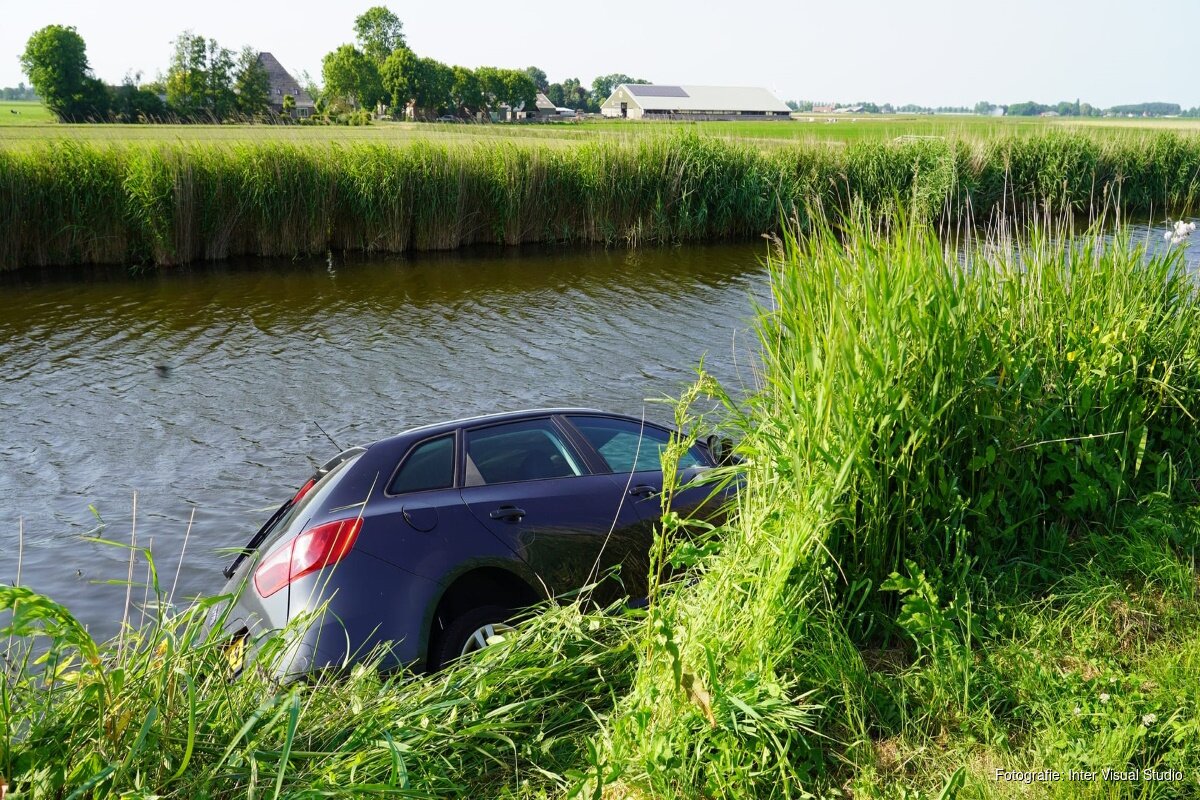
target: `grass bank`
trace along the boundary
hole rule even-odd
[[[777,229],[779,220],[817,207],[832,215],[848,212],[851,196],[874,213],[884,213],[900,200],[923,219],[951,224],[968,215],[983,221],[1000,212],[1022,214],[1041,203],[1082,213],[1117,203],[1130,214],[1189,213],[1200,199],[1200,137],[1163,134],[1116,137],[1054,133],[1000,138],[853,143],[843,148],[808,145],[763,149],[744,143],[690,134],[585,143],[568,149],[500,141],[457,146],[420,141],[403,147],[375,144],[317,148],[288,144],[103,146],[56,140],[18,151],[0,150],[0,269],[90,263],[148,263],[167,265],[242,255],[299,256],[338,250],[377,252],[447,249],[478,243],[585,242],[631,245],[754,237]]]
[[[728,525],[710,532],[668,518],[655,549],[657,564],[673,563],[681,579],[655,585],[649,610],[626,616],[559,607],[521,626],[516,637],[436,676],[380,679],[367,667],[308,686],[278,690],[253,667],[235,684],[224,680],[221,647],[202,632],[215,601],[176,613],[104,646],[93,643],[62,608],[24,588],[0,587],[0,605],[14,611],[0,706],[0,766],[15,796],[254,796],[685,797],[1194,797],[1200,789],[1200,579],[1200,496],[1200,293],[1177,251],[1149,259],[1126,240],[1045,232],[1020,246],[983,242],[963,258],[919,222],[882,231],[862,223],[786,241],[772,262],[773,302],[757,312],[761,356],[756,392],[736,402],[704,378],[680,401],[679,421],[722,428],[740,438],[742,488]],[[688,412],[705,393],[723,402],[706,421]],[[39,666],[25,659],[36,644],[47,654]],[[1105,769],[1137,775],[1133,780],[1104,779]],[[1025,775],[1039,769],[1058,771],[1058,781]],[[280,636],[259,657],[287,646]]]

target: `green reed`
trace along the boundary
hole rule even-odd
[[[690,133],[593,142],[567,149],[506,140],[458,146],[419,142],[406,145],[360,144],[316,148],[287,143],[99,145],[52,139],[22,151],[0,151],[0,268],[85,263],[152,263],[165,265],[242,255],[301,256],[340,250],[395,252],[452,248],[476,243],[575,242],[642,244],[749,238],[778,230],[778,221],[817,207],[833,215],[850,210],[850,198],[882,213],[900,203],[921,218],[951,225],[963,217],[983,222],[1001,213],[1019,217],[1042,205],[1081,213],[1118,205],[1128,214],[1188,213],[1200,198],[1200,137],[1164,133],[1121,137],[1058,132],[1022,137],[853,143],[841,149],[814,143],[771,149]]]
[[[1198,699],[1169,665],[1200,664],[1200,590],[1194,569],[1200,548],[1200,516],[1195,513],[1200,465],[1200,292],[1177,251],[1152,258],[1123,236],[1106,243],[1095,229],[1071,238],[1068,229],[1035,232],[1019,249],[990,241],[950,247],[925,224],[903,217],[888,225],[855,218],[835,237],[827,227],[785,239],[772,259],[772,304],[759,310],[760,385],[747,401],[736,402],[705,378],[700,387],[724,401],[729,428],[741,438],[744,482],[731,523],[710,537],[678,536],[674,559],[692,565],[691,579],[672,585],[651,608],[634,683],[604,733],[592,785],[634,786],[638,797],[797,797],[853,786],[855,796],[898,797],[898,785],[1009,798],[1024,787],[997,783],[988,767],[1188,768],[1187,781],[1163,792],[1178,797],[1197,787]],[[1122,786],[1053,786],[1059,796],[1132,796],[1146,785]],[[899,759],[924,758],[906,769],[879,748],[882,741]]]

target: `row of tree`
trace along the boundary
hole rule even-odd
[[[37,94],[51,111],[64,121],[107,121],[130,122],[169,119],[187,121],[221,121],[237,118],[257,118],[269,114],[270,79],[255,50],[248,47],[237,53],[187,31],[176,38],[174,54],[165,79],[142,84],[139,76],[128,75],[120,86],[108,86],[93,75],[88,62],[85,41],[72,26],[50,25],[32,34],[20,61]]]
[[[11,101],[35,101],[40,99],[32,88],[27,86],[22,82],[16,87],[6,87],[0,88],[0,100]]]
[[[998,110],[1008,116],[1038,116],[1044,114],[1055,114],[1060,116],[1099,117],[1109,115],[1127,116],[1174,116],[1195,117],[1200,116],[1200,108],[1193,108],[1185,111],[1177,104],[1156,102],[1114,106],[1108,109],[1099,108],[1078,100],[1073,102],[1065,101],[1052,105],[1036,103],[1032,101],[1015,103],[1004,106],[981,101],[972,108],[965,107],[943,106],[932,107],[910,104],[899,106],[888,104],[877,105],[868,101],[847,105],[860,108],[863,113],[973,113],[983,115],[992,115]],[[787,105],[794,111],[809,112],[816,106],[829,105],[841,106],[841,104],[826,104],[809,101],[788,101]]]
[[[830,106],[856,108],[863,113],[878,113],[885,114],[908,113],[924,114],[943,113],[970,113],[971,109],[966,107],[948,106],[939,106],[933,107],[910,104],[895,106],[890,103],[878,104],[868,101],[862,101],[848,104],[790,100],[786,103],[792,111],[801,112],[810,112],[816,107],[826,107]]]
[[[444,114],[470,116],[504,106],[532,108],[540,91],[556,106],[596,111],[618,83],[644,82],[619,73],[595,78],[589,91],[576,77],[550,84],[544,71],[534,66],[521,70],[492,67],[467,68],[420,56],[407,46],[402,21],[386,7],[376,5],[354,20],[355,44],[344,44],[323,58],[324,101],[332,107],[340,104],[381,111],[389,110],[393,115],[429,118]]]
[[[324,87],[321,91],[303,76],[320,115],[370,111],[425,119],[447,114],[466,117],[504,107],[533,109],[539,92],[544,92],[554,105],[596,112],[618,83],[646,83],[621,73],[597,77],[588,88],[575,77],[551,84],[543,70],[453,66],[416,54],[407,45],[401,20],[384,6],[375,6],[354,19],[355,43],[342,45],[322,59]],[[51,111],[64,121],[219,121],[263,118],[270,113],[270,78],[255,49],[247,47],[237,52],[189,31],[177,37],[167,74],[144,84],[140,75],[129,75],[120,86],[108,86],[92,74],[83,38],[70,26],[50,25],[32,34],[20,61],[35,90]],[[281,106],[288,112],[291,98],[285,97]]]
[[[553,104],[558,107],[565,107],[587,112],[598,113],[601,105],[619,84],[644,84],[650,81],[616,73],[597,77],[592,82],[590,88],[582,84],[578,78],[568,78],[561,82],[549,83],[545,72],[535,67],[529,67],[526,71]]]

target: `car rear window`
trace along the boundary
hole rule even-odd
[[[670,440],[670,433],[655,427],[625,420],[597,417],[568,417],[570,421],[599,453],[613,473],[620,473],[661,470],[661,457]],[[694,446],[680,458],[679,469],[704,466],[705,462]]]
[[[407,455],[388,488],[387,494],[395,494],[449,488],[453,487],[454,469],[454,434],[450,434],[418,443]]]

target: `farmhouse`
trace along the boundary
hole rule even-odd
[[[605,117],[639,119],[724,120],[790,119],[790,109],[766,89],[755,87],[692,86],[641,84],[619,84],[601,107],[601,112]]]
[[[296,117],[306,118],[312,115],[315,107],[313,100],[309,95],[270,52],[260,52],[258,56],[259,61],[268,74],[270,85],[268,103],[272,111],[277,114],[282,113],[284,97],[289,94],[295,102],[295,109],[291,114]]]

